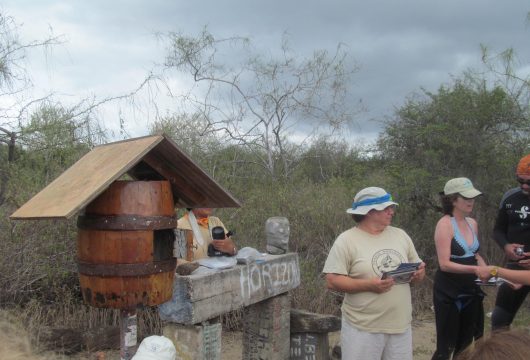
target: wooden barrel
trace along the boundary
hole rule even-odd
[[[174,229],[177,221],[175,216],[172,191],[169,181],[116,181],[104,192],[86,207],[85,214],[78,217],[78,266],[81,289],[85,303],[97,307],[128,309],[158,305],[171,299],[176,262],[173,256]]]

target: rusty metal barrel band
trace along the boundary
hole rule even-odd
[[[91,276],[114,277],[122,277],[143,276],[174,271],[176,266],[176,258],[172,258],[167,260],[149,262],[145,263],[119,264],[97,264],[81,262],[78,262],[78,270],[80,274]]]
[[[79,215],[77,222],[78,229],[107,230],[127,231],[130,230],[158,230],[176,228],[177,224],[177,220],[176,216],[148,216],[126,215],[106,216],[84,215]]]

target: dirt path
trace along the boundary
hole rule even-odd
[[[430,360],[434,351],[436,347],[436,336],[435,325],[434,320],[425,320],[413,324],[413,356],[414,360]]]
[[[430,360],[435,348],[435,326],[433,320],[423,320],[413,322],[413,348],[414,360]],[[241,336],[242,336],[241,332],[229,332],[223,334],[222,351],[222,360],[242,360],[241,351]],[[329,333],[329,339],[330,351],[339,342],[340,336],[340,332]]]
[[[435,329],[433,320],[423,320],[413,322],[413,336],[414,360],[430,360],[435,346]],[[242,333],[238,331],[232,332],[223,332],[222,343],[222,360],[242,360]],[[329,333],[330,350],[339,342],[340,336],[340,332]],[[120,360],[119,351],[105,351],[105,360]],[[81,354],[75,357],[76,360],[91,360],[95,359],[95,355],[91,354]]]

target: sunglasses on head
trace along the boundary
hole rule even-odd
[[[530,186],[530,179],[526,180],[523,179],[518,177],[516,180],[520,185],[526,184],[526,185]]]

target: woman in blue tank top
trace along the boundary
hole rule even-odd
[[[473,209],[475,198],[483,193],[474,188],[472,182],[466,178],[456,178],[448,181],[445,186],[444,191],[440,193],[444,215],[437,223],[434,236],[439,267],[435,275],[433,291],[433,300],[436,320],[437,342],[437,348],[431,359],[435,360],[450,359],[453,354],[457,354],[471,344],[473,340],[482,336],[484,323],[483,300],[484,294],[475,281],[475,271],[478,266],[486,265],[479,253],[479,242],[477,236],[478,229],[477,222],[469,216]]]

